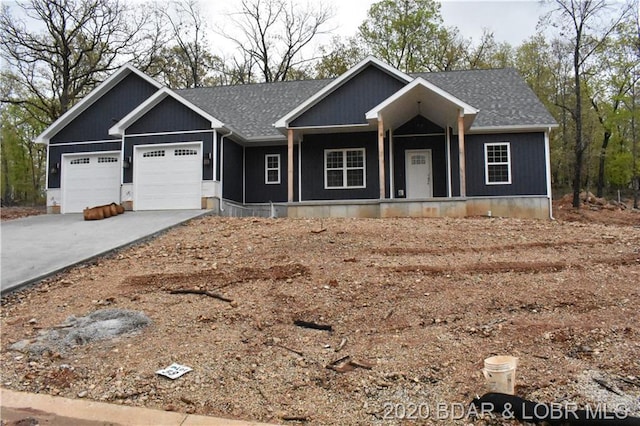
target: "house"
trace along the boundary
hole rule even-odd
[[[346,217],[455,216],[487,215],[544,218],[551,217],[549,134],[558,125],[514,69],[504,69],[424,73],[408,75],[370,56],[338,78],[176,90],[164,87],[128,64],[122,67],[41,134],[36,141],[48,145],[47,202],[48,212],[80,212],[84,207],[117,201],[134,210],[215,208],[222,213],[268,210],[280,216],[299,217],[338,216]]]

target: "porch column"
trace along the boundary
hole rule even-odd
[[[385,173],[384,150],[384,134],[385,136],[383,119],[381,115],[378,115],[378,152],[379,174],[380,195],[380,199],[385,199]]]
[[[287,159],[288,193],[288,202],[293,202],[294,196],[294,166],[293,145],[293,141],[294,133],[293,129],[288,129],[288,155]]]
[[[464,114],[461,110],[458,116],[458,136],[459,158],[459,164],[460,186],[460,197],[466,197],[466,168],[465,163],[464,140]]]

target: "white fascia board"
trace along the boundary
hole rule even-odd
[[[518,132],[530,132],[535,131],[544,132],[550,129],[554,129],[560,127],[557,123],[555,124],[544,124],[522,125],[487,126],[479,127],[472,126],[467,133],[468,134],[474,133],[475,134],[497,133]]]
[[[397,77],[407,82],[407,83],[414,79],[410,76],[387,64],[372,56],[369,56],[363,60],[334,80],[294,109],[274,123],[274,127],[282,129],[287,127],[289,122],[314,105],[338,88],[367,66],[371,64],[375,65],[392,75]]]
[[[366,113],[366,120],[373,120],[377,119],[380,112],[387,107],[395,102],[409,92],[418,86],[421,86],[445,99],[455,105],[466,115],[473,115],[478,114],[479,110],[435,85],[420,77],[418,77],[409,84],[402,88]]]
[[[163,86],[158,82],[128,63],[122,66],[94,89],[86,96],[55,121],[40,134],[35,138],[34,143],[48,144],[50,139],[54,135],[67,125],[81,113],[98,100],[118,83],[124,79],[129,73],[134,73],[139,76],[152,85],[159,89]]]
[[[122,136],[126,128],[135,122],[152,109],[168,96],[170,96],[199,115],[205,118],[211,122],[211,128],[216,129],[220,129],[224,128],[224,124],[208,113],[193,104],[177,94],[172,90],[164,86],[124,117],[117,123],[109,129],[109,134],[113,136]]]

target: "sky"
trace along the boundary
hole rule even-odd
[[[475,41],[479,40],[485,28],[494,33],[495,41],[509,43],[516,46],[535,34],[539,18],[547,11],[540,0],[441,0],[441,13],[445,26],[457,26],[464,38],[471,38]],[[355,34],[359,25],[366,19],[368,9],[377,0],[321,0],[326,4],[333,8],[335,15],[332,21],[332,25],[335,29],[332,34],[348,37]],[[223,14],[238,7],[240,0],[226,0],[222,2],[209,3],[209,11],[214,21]],[[330,37],[320,39],[320,44],[328,44]],[[224,46],[224,40],[219,40],[218,47]],[[299,0],[303,5],[306,0]]]

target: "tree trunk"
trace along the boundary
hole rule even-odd
[[[605,131],[601,148],[599,156],[598,175],[597,186],[597,197],[602,198],[603,194],[605,176],[605,167],[606,151],[611,137],[611,133],[609,131]]]
[[[575,97],[576,107],[574,113],[576,128],[576,134],[574,151],[575,155],[574,175],[573,184],[573,208],[580,209],[580,195],[582,172],[584,150],[582,136],[582,112],[580,66],[579,63],[580,34],[578,34],[574,55],[574,71]]]

